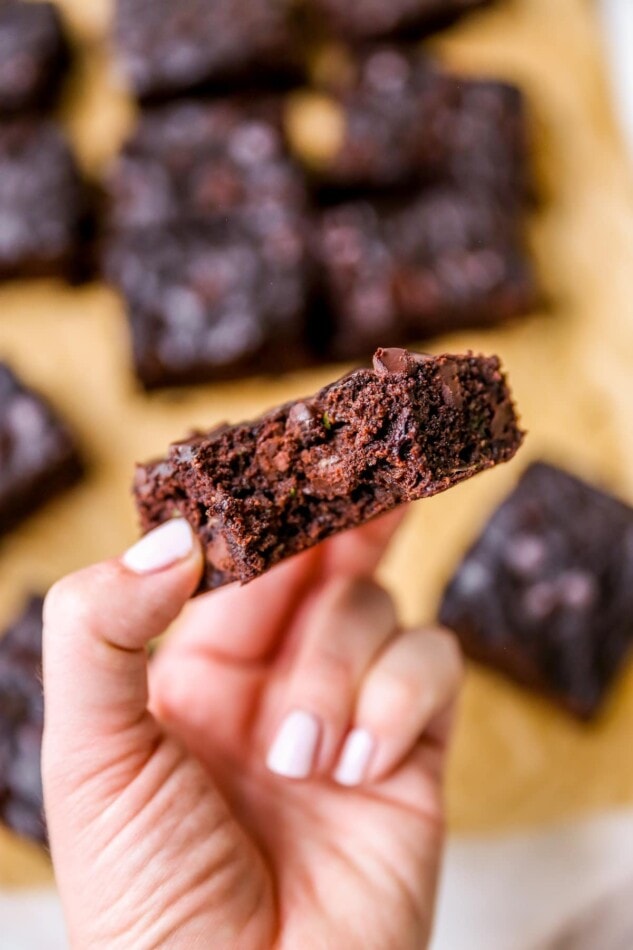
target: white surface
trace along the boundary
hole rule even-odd
[[[452,840],[447,851],[433,950],[632,950],[633,938],[633,812],[623,812],[598,819],[541,832],[496,839]],[[53,891],[33,893],[0,892],[0,950],[66,950],[61,909]]]
[[[633,157],[633,0],[600,0],[600,13],[604,28],[607,48],[607,64],[611,74],[615,103],[620,119],[620,123],[632,157]]]

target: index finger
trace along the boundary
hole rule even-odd
[[[336,536],[272,569],[266,574],[242,587],[234,585],[203,595],[189,604],[161,652],[166,660],[171,649],[201,652],[221,659],[246,662],[261,661],[275,651],[299,608],[308,596],[333,577],[360,577],[373,575],[406,513],[404,506],[360,527]]]

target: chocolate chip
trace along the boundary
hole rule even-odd
[[[461,409],[463,405],[463,393],[457,370],[457,366],[453,361],[448,361],[439,366],[439,374],[442,381],[442,395],[446,404],[451,407],[457,409]]]
[[[379,348],[375,353],[373,359],[373,367],[376,373],[382,375],[402,373],[407,374],[414,372],[417,366],[433,358],[427,354],[415,353],[411,353],[403,348],[393,348]]]

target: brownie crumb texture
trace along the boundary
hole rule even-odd
[[[457,632],[467,654],[555,701],[584,720],[597,714],[633,643],[633,508],[550,464],[537,463],[528,468],[514,491],[495,513],[447,586],[440,612],[441,621]]]
[[[83,471],[76,443],[68,428],[41,396],[24,385],[6,364],[0,363],[0,535],[7,531],[51,498],[78,481]]]
[[[433,495],[483,470],[513,457],[523,438],[498,358],[490,357],[413,354],[401,349],[380,349],[375,356],[373,369],[355,371],[309,398],[280,407],[250,423],[222,427],[173,445],[164,459],[138,467],[134,491],[144,532],[176,515],[186,516],[198,535],[207,558],[203,590],[235,581],[248,582],[284,559],[309,548],[332,535],[361,524],[405,502]]]
[[[40,762],[43,727],[43,701],[41,679],[42,645],[42,599],[33,597],[29,602],[24,612],[0,638],[0,821],[15,833],[42,844],[46,842]]]

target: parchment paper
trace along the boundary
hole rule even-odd
[[[471,349],[500,353],[507,367],[530,438],[516,461],[414,508],[385,566],[384,578],[397,594],[406,621],[419,622],[432,616],[441,586],[464,547],[531,457],[545,456],[564,463],[633,500],[633,177],[611,113],[593,4],[584,0],[503,0],[498,7],[463,22],[432,44],[447,61],[465,70],[510,78],[523,85],[532,103],[537,164],[543,198],[533,217],[533,242],[548,300],[542,311],[501,332],[459,334],[433,342],[434,351]],[[116,295],[98,283],[78,290],[52,282],[10,284],[0,287],[0,354],[51,397],[77,430],[92,466],[86,483],[37,515],[0,545],[0,626],[13,615],[28,590],[43,590],[62,574],[121,550],[135,538],[135,520],[128,490],[134,461],[151,456],[193,426],[249,417],[283,399],[308,393],[344,370],[334,366],[274,381],[254,380],[147,398],[135,390],[130,371],[123,309]],[[449,778],[448,801],[451,828],[463,832],[531,826],[633,799],[633,668],[629,668],[596,726],[581,728],[536,699],[482,671],[469,671]],[[107,0],[65,0],[63,7],[85,50],[62,113],[86,168],[94,173],[116,150],[134,114],[100,44],[110,12]],[[0,832],[0,884],[36,883],[50,878],[47,860],[35,850]]]

